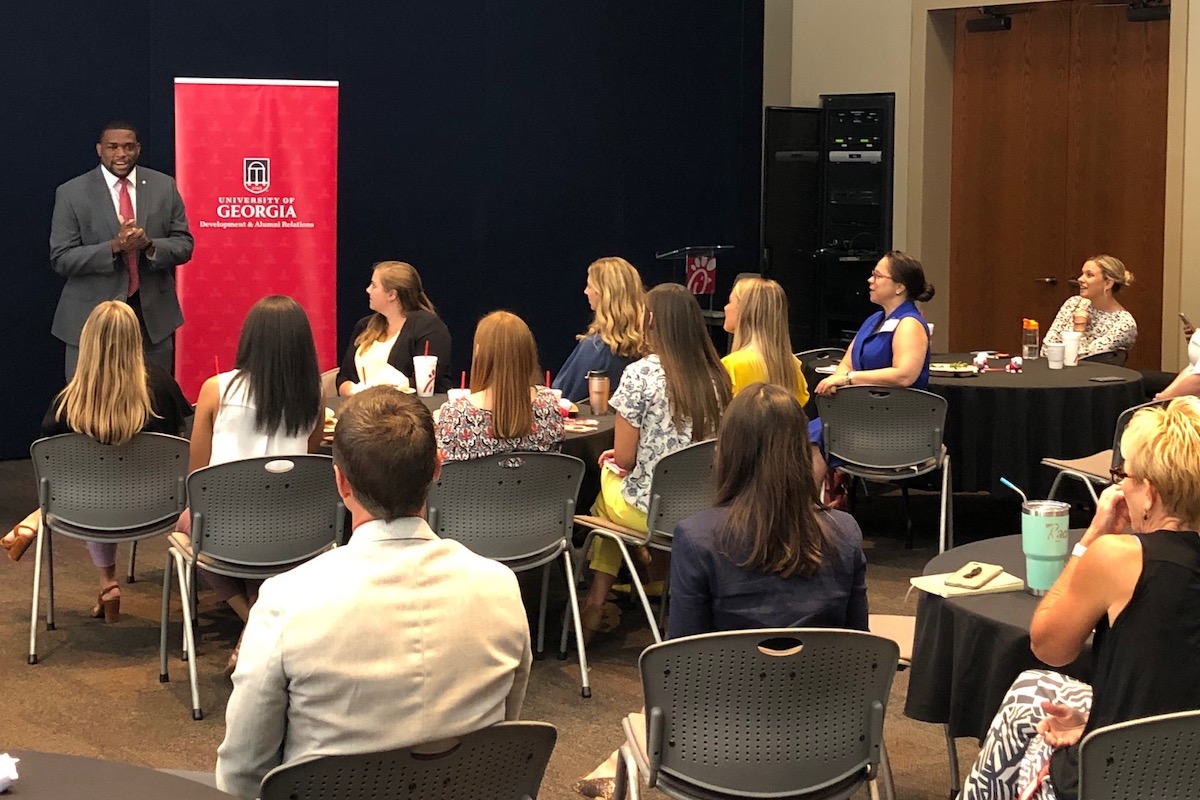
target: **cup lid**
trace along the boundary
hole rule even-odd
[[[1031,516],[1051,516],[1056,517],[1069,515],[1070,505],[1066,502],[1051,500],[1031,500],[1022,503],[1022,513]]]

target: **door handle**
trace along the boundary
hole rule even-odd
[[[1035,282],[1051,285],[1057,285],[1058,281],[1057,277],[1051,276],[1035,278],[1034,279]]]

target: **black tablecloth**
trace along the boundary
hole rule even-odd
[[[577,404],[579,411],[576,419],[594,419],[599,422],[596,430],[583,433],[567,432],[561,449],[562,453],[580,458],[586,464],[577,504],[577,513],[588,514],[599,492],[600,470],[598,460],[603,451],[613,447],[614,437],[615,414],[593,415],[587,402]],[[439,409],[448,397],[444,393],[425,398],[418,398],[431,410]],[[342,403],[342,397],[324,398],[325,404],[336,413]]]
[[[17,765],[19,778],[8,795],[17,800],[107,800],[114,798],[133,800],[228,800],[233,796],[200,783],[147,768],[83,757],[30,751],[8,750],[9,754],[21,760]]]
[[[948,723],[952,736],[969,736],[982,740],[1012,681],[1025,669],[1052,669],[1083,681],[1091,681],[1091,640],[1072,664],[1054,669],[1035,658],[1030,648],[1029,625],[1040,599],[1021,591],[997,594],[944,598],[919,592],[912,665],[904,714],[908,717],[925,722]],[[1010,574],[1025,578],[1025,566],[1019,536],[1006,536],[956,547],[929,561],[923,574],[954,572],[971,560],[1002,565]],[[1071,530],[1072,545],[1081,538],[1083,530]]]
[[[1119,413],[1144,401],[1140,373],[1120,367],[1090,363],[1060,370],[1050,370],[1044,357],[1026,362],[1022,373],[1008,373],[1002,370],[1008,359],[990,361],[996,369],[971,377],[931,377],[930,390],[948,399],[944,442],[951,457],[955,491],[989,491],[997,497],[1012,497],[1011,492],[998,482],[1003,475],[1034,496],[1043,494],[1049,470],[1037,470],[1042,458],[1078,458],[1109,449]],[[936,355],[932,361],[971,361],[971,354]],[[1095,377],[1117,377],[1115,382],[1093,382]]]

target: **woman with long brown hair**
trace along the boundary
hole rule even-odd
[[[533,335],[524,321],[508,311],[495,311],[482,318],[476,327],[471,377],[470,395],[445,402],[438,413],[437,431],[439,446],[446,461],[466,460],[514,450],[543,451],[557,449],[565,435],[562,417],[555,396],[550,390],[536,386],[539,371],[537,350]]]
[[[352,332],[351,341],[335,380],[339,395],[347,396],[370,385],[385,384],[416,388],[413,357],[424,353],[438,358],[434,391],[441,394],[450,388],[451,337],[447,328],[424,291],[420,276],[412,265],[398,261],[382,261],[374,266],[367,292],[372,314],[359,320]]]
[[[601,455],[601,491],[592,512],[635,530],[646,531],[650,481],[659,459],[690,444],[715,437],[722,412],[732,397],[730,380],[709,338],[696,299],[680,284],[661,284],[647,293],[643,327],[650,355],[628,366],[609,403],[617,414],[614,429],[614,448]],[[602,537],[593,541],[591,556],[592,582],[581,613],[585,638],[600,630],[609,630],[616,625],[615,607],[605,602],[622,562],[618,545]]]
[[[78,368],[67,386],[56,396],[42,423],[41,434],[46,437],[74,432],[84,434],[104,444],[122,445],[142,431],[180,435],[191,407],[174,379],[165,370],[144,361],[142,337],[137,317],[126,303],[114,300],[100,303],[87,318],[80,335]],[[91,616],[113,622],[119,621],[120,591],[115,575],[116,543],[88,542],[86,547],[100,575],[100,592]],[[35,538],[40,524],[40,512],[35,510],[0,540],[12,560],[19,560]]]
[[[596,260],[588,268],[584,293],[593,312],[593,318],[585,333],[578,336],[578,343],[560,370],[552,388],[561,389],[565,398],[576,402],[588,398],[587,376],[589,372],[603,372],[609,379],[611,388],[617,386],[625,368],[643,355],[645,350],[642,323],[645,290],[640,275],[632,264],[620,257],[607,257]]]

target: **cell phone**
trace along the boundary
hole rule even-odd
[[[604,467],[615,474],[619,477],[625,477],[629,471],[624,469],[617,464],[614,459],[610,457],[605,459],[603,463]]]
[[[1120,376],[1114,376],[1110,375],[1108,376],[1098,376],[1089,378],[1090,381],[1104,383],[1125,381],[1127,379]]]
[[[1193,328],[1195,327],[1184,313],[1180,312],[1178,316],[1184,326],[1188,327]]]
[[[1003,572],[1003,568],[999,565],[976,562],[969,562],[958,571],[946,577],[944,582],[947,586],[971,589],[977,589],[981,588]]]

